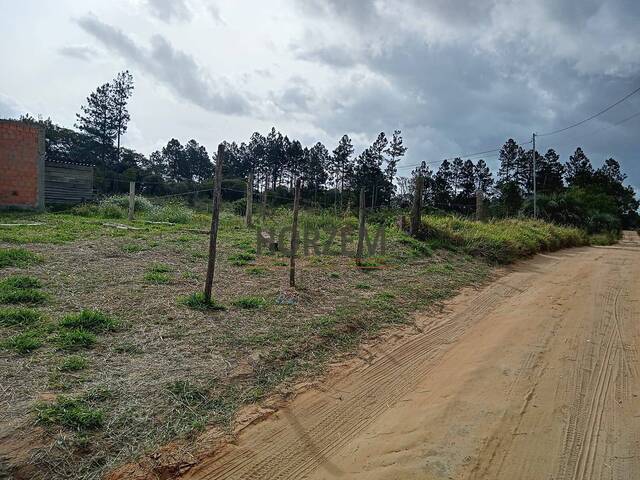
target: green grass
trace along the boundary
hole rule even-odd
[[[168,273],[152,272],[147,272],[144,276],[144,280],[149,283],[154,284],[167,284],[171,282],[171,277]]]
[[[65,329],[76,330],[81,330],[94,333],[115,330],[118,325],[116,320],[104,313],[96,310],[91,310],[85,309],[78,313],[65,315],[59,322],[59,326]]]
[[[103,426],[104,420],[104,413],[100,410],[92,407],[84,400],[60,395],[54,403],[38,403],[35,408],[38,422],[47,425],[56,425],[80,431],[97,429]]]
[[[82,370],[86,368],[88,364],[87,358],[79,355],[72,355],[63,359],[58,367],[58,370],[64,372],[73,372]]]
[[[517,219],[495,220],[487,222],[479,222],[452,216],[424,216],[422,220],[423,224],[423,234],[429,241],[434,240],[441,245],[457,247],[472,255],[486,258],[491,261],[499,263],[508,263],[520,258],[532,255],[539,252],[556,250],[561,248],[579,246],[588,244],[588,238],[582,230],[575,228],[557,226],[543,221],[528,219]]]
[[[2,345],[5,349],[13,350],[20,354],[25,355],[41,347],[43,344],[41,336],[41,332],[35,330],[31,330],[11,337],[3,342]]]
[[[255,255],[245,252],[241,252],[236,254],[229,256],[228,260],[232,265],[239,266],[244,266],[249,264],[250,262],[255,261]]]
[[[219,311],[226,310],[226,307],[225,307],[212,298],[209,302],[206,302],[203,292],[197,292],[187,296],[179,299],[179,303],[196,310],[201,310],[203,311],[208,310]]]
[[[41,304],[46,302],[48,297],[43,293],[37,290],[31,289],[16,289],[0,288],[0,304]]]
[[[261,276],[266,274],[267,273],[267,269],[263,267],[259,267],[256,266],[247,268],[247,272],[252,275]]]
[[[79,329],[68,330],[64,329],[59,331],[55,341],[56,345],[60,350],[73,351],[92,348],[97,341],[96,335],[91,332]]]
[[[265,298],[257,296],[245,296],[239,298],[233,302],[234,306],[244,309],[258,309],[263,307],[267,305],[267,302]]]
[[[14,326],[19,325],[23,326],[35,324],[41,320],[42,316],[38,311],[31,308],[21,307],[5,307],[0,309],[0,326]]]
[[[6,249],[0,249],[0,268],[9,267],[23,267],[42,262],[42,257],[25,249],[19,248],[12,248]]]
[[[36,289],[42,287],[42,283],[37,279],[33,277],[27,276],[16,275],[7,278],[0,282],[0,288],[21,289]]]
[[[167,265],[159,263],[151,265],[147,271],[144,276],[144,280],[149,283],[156,284],[167,284],[171,282],[171,275],[168,273],[172,272],[172,268]]]

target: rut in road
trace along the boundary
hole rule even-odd
[[[383,355],[380,359],[364,370],[358,380],[349,384],[348,390],[336,390],[333,397],[322,394],[298,407],[295,403],[278,413],[287,420],[283,428],[282,422],[274,422],[273,427],[264,429],[258,436],[247,436],[239,447],[232,449],[201,464],[189,471],[185,478],[202,479],[299,479],[319,465],[338,476],[341,472],[326,457],[348,442],[384,411],[393,405],[435,367],[446,346],[460,337],[468,326],[484,316],[502,300],[519,294],[527,287],[532,277],[524,275],[519,284],[506,285],[499,282],[477,295],[464,310],[452,316],[442,318]]]

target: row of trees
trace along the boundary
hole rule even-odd
[[[321,204],[344,208],[357,204],[358,190],[365,188],[367,205],[374,207],[406,206],[411,202],[416,176],[424,176],[424,204],[432,208],[466,214],[474,213],[476,192],[481,191],[487,199],[494,215],[509,216],[530,212],[533,183],[533,159],[535,154],[537,167],[535,175],[542,216],[558,221],[577,224],[600,214],[616,217],[620,224],[628,225],[636,219],[638,205],[632,188],[624,185],[625,178],[616,159],[608,159],[601,168],[595,169],[580,147],[564,164],[553,148],[543,154],[525,149],[509,138],[500,151],[498,170],[495,177],[484,160],[445,159],[434,172],[425,161],[406,177],[397,177],[397,168],[406,151],[401,132],[397,129],[389,137],[382,131],[372,144],[357,155],[349,135],[343,135],[331,151],[320,142],[308,147],[273,128],[265,135],[256,132],[245,142],[226,143],[228,155],[224,165],[225,182],[235,182],[237,192],[227,197],[232,198],[244,190],[242,183],[253,173],[255,191],[272,191],[272,198],[291,198],[295,178],[302,178],[305,197]],[[148,194],[166,194],[194,190],[211,181],[215,156],[210,156],[205,147],[192,139],[183,144],[174,137],[164,147],[148,156],[120,146],[130,118],[126,105],[134,90],[133,77],[125,70],[112,81],[100,86],[90,94],[77,116],[76,131],[27,116],[23,120],[45,125],[47,156],[54,160],[96,164],[96,187],[99,193],[126,192],[128,180],[136,180]]]

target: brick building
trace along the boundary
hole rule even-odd
[[[19,121],[0,119],[0,208],[18,208],[43,209],[45,205],[58,204],[73,204],[91,200],[93,196],[93,167],[89,164],[54,162],[46,159],[45,148],[45,130],[40,126]]]
[[[44,174],[45,166],[45,147],[44,128],[18,121],[0,120],[0,207],[19,207],[40,209],[44,208],[45,198]]]

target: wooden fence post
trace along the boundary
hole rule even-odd
[[[135,201],[135,186],[136,182],[134,181],[130,181],[129,184],[129,201],[128,216],[128,220],[131,221],[134,219]]]
[[[246,196],[246,201],[245,224],[246,227],[252,227],[252,213],[253,191],[253,170],[249,175],[247,183]]]
[[[365,189],[361,188],[360,192],[359,207],[359,215],[358,240],[356,254],[356,261],[357,265],[361,265],[363,256],[364,245],[365,227]]]
[[[298,178],[296,182],[294,198],[292,230],[291,237],[290,260],[290,287],[295,287],[295,262],[298,245],[298,213],[300,200],[301,180]]]
[[[211,226],[209,248],[209,255],[206,279],[204,290],[204,299],[207,304],[211,302],[211,295],[215,265],[219,216],[221,197],[222,173],[222,168],[225,151],[224,143],[218,146],[214,184],[214,188]]]
[[[484,198],[482,190],[478,189],[476,191],[476,219],[479,221],[483,221],[485,216],[484,213]]]
[[[267,201],[267,197],[268,183],[269,179],[267,174],[265,174],[264,190],[263,194],[262,203],[262,213],[261,211],[262,219],[262,220],[263,225],[266,218]]]
[[[419,233],[421,220],[422,204],[423,180],[422,175],[419,175],[416,180],[416,184],[413,202],[412,217],[411,215],[410,234],[411,236],[416,237]]]

